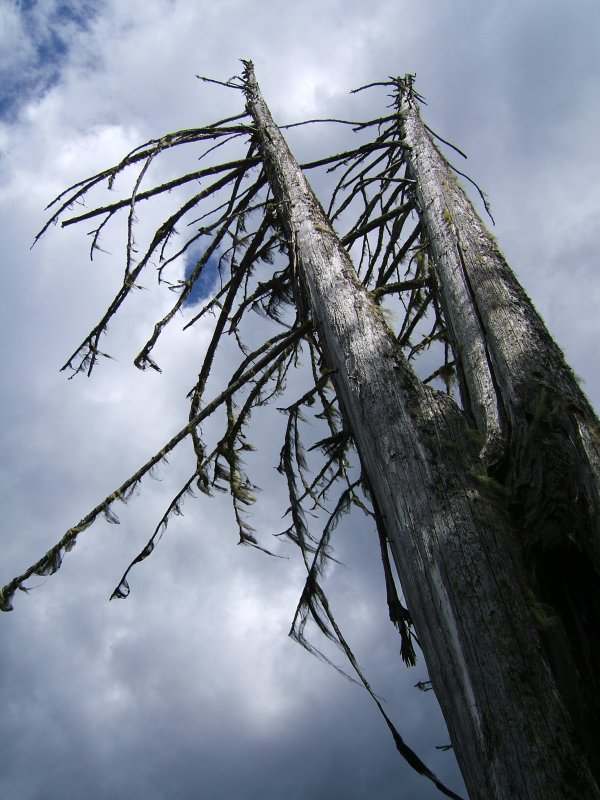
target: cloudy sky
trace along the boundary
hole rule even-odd
[[[2,584],[31,563],[185,423],[187,394],[208,334],[204,327],[171,331],[159,349],[163,374],[138,372],[130,363],[166,302],[158,291],[141,292],[111,329],[109,348],[114,358],[90,377],[68,381],[58,369],[105,308],[122,271],[122,228],[103,242],[109,253],[89,263],[87,229],[52,230],[32,251],[29,246],[44,220],[44,206],[67,185],[119,160],[132,146],[169,131],[201,125],[242,109],[237,93],[199,83],[197,73],[225,79],[239,71],[239,58],[252,58],[266,98],[280,124],[316,116],[381,114],[382,97],[349,96],[355,86],[416,71],[418,90],[426,96],[428,124],[469,153],[468,171],[490,196],[500,245],[579,376],[595,408],[599,408],[597,235],[600,210],[600,165],[596,148],[600,119],[600,8],[596,1],[420,0],[299,0],[295,3],[184,0],[0,0],[0,217],[3,270],[1,306]],[[120,526],[98,521],[86,534],[55,577],[34,579],[35,592],[15,598],[15,612],[2,616],[0,796],[30,800],[66,798],[206,798],[427,800],[440,795],[404,765],[369,696],[286,637],[304,577],[294,548],[275,542],[280,560],[238,546],[226,497],[189,502],[155,552],[135,573],[128,601],[106,602],[124,568],[138,552],[191,463],[184,447],[122,512]],[[335,542],[340,563],[330,569],[327,585],[334,609],[366,673],[402,734],[443,779],[460,792],[461,782],[452,754],[435,748],[449,741],[433,696],[412,687],[427,676],[423,661],[407,670],[398,656],[399,642],[388,621],[375,533],[365,518],[355,517],[339,530]],[[253,513],[253,525],[267,544],[283,528],[284,484],[274,469],[278,449],[273,413],[255,417],[256,477],[263,490]],[[297,134],[291,141],[301,157],[318,157],[335,145],[336,132]]]

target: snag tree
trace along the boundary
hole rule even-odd
[[[71,187],[56,200],[53,223],[93,188],[138,165],[137,178],[126,197],[62,221],[100,220],[92,236],[92,256],[106,226],[121,209],[128,215],[124,280],[105,314],[63,367],[90,374],[102,353],[99,340],[149,264],[158,261],[158,278],[178,295],[134,361],[139,368],[159,369],[151,350],[207,271],[217,269],[220,279],[189,325],[214,313],[213,333],[191,393],[189,421],[159,452],[69,531],[38,561],[2,589],[2,608],[10,611],[13,595],[33,575],[53,574],[76,539],[100,514],[114,520],[114,503],[127,500],[142,478],[181,441],[190,438],[197,459],[194,471],[169,506],[147,544],[125,572],[112,597],[127,597],[131,567],[149,556],[187,492],[225,487],[230,491],[241,543],[264,548],[244,514],[255,489],[242,462],[251,447],[246,437],[252,409],[282,395],[286,376],[304,351],[311,366],[312,384],[286,409],[287,423],[279,468],[288,483],[291,524],[284,533],[299,546],[308,572],[291,633],[312,650],[303,633],[309,617],[343,649],[367,689],[371,690],[331,612],[319,578],[335,524],[352,503],[371,510],[379,530],[391,618],[400,630],[404,662],[414,664],[416,635],[444,714],[470,798],[599,798],[598,739],[600,446],[597,420],[558,350],[421,120],[411,75],[380,84],[393,94],[390,114],[365,123],[349,123],[364,139],[354,148],[299,167],[261,96],[251,62],[245,62],[243,75],[223,84],[245,93],[244,114],[144,143],[115,166]],[[191,196],[159,226],[144,253],[137,255],[134,236],[136,213],[142,201],[188,186]],[[177,146],[205,144],[203,168],[146,190],[141,184],[155,158]],[[210,399],[205,390],[218,347],[226,332],[236,336],[241,356],[225,388]],[[322,464],[309,474],[302,445],[302,421],[309,408],[325,424],[325,436],[313,446],[322,453]],[[321,167],[341,174],[325,212],[305,175]],[[271,323],[271,334],[256,347],[244,342],[243,325],[249,310],[260,311]],[[372,692],[403,756],[446,794],[456,798],[409,749]],[[320,537],[310,531],[305,514],[338,492]],[[222,435],[208,444],[201,425],[221,407],[226,421]],[[169,269],[189,252],[200,253],[184,279],[171,279]],[[424,353],[440,357],[430,375],[420,378],[412,366]],[[216,162],[215,153],[246,139],[246,155]],[[407,607],[401,602],[393,583],[387,548],[395,560]],[[382,309],[382,300],[403,312],[394,328]],[[194,232],[174,247],[176,227],[192,222]],[[349,452],[355,446],[360,465],[358,477],[352,472]]]

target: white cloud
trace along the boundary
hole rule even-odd
[[[32,55],[32,47],[22,24],[22,18],[19,12],[18,3],[8,1],[0,12],[0,71],[5,72],[26,66]]]

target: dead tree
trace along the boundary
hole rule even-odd
[[[598,422],[576,379],[520,285],[423,125],[410,78],[398,83],[399,126],[406,149],[409,171],[416,178],[417,194],[440,289],[440,297],[457,360],[463,407],[473,420],[483,440],[482,457],[489,478],[504,497],[508,525],[506,533],[524,591],[561,697],[575,724],[578,739],[598,781],[600,774],[600,445]]]
[[[189,422],[163,449],[63,537],[43,558],[2,589],[2,608],[10,611],[13,594],[33,575],[54,573],[77,537],[102,513],[114,520],[113,503],[126,498],[146,473],[182,440],[191,437],[198,466],[165,513],[151,539],[125,573],[112,597],[127,597],[129,569],[149,555],[186,492],[229,486],[241,542],[261,547],[243,512],[254,496],[241,459],[250,448],[245,432],[251,409],[282,393],[286,374],[304,346],[312,364],[313,385],[285,410],[289,417],[279,465],[288,482],[292,523],[284,533],[300,546],[308,575],[291,632],[305,645],[304,626],[309,617],[345,651],[365,686],[371,691],[331,613],[319,577],[335,523],[352,502],[363,506],[370,497],[380,533],[391,617],[401,631],[403,660],[414,662],[414,624],[471,798],[599,798],[597,755],[592,745],[597,729],[597,614],[598,426],[557,350],[421,122],[410,77],[384,83],[393,90],[394,108],[389,115],[354,127],[373,136],[354,149],[299,168],[261,95],[249,61],[242,77],[224,84],[245,92],[247,113],[203,128],[179,132],[139,147],[116,166],[73,187],[60,197],[54,220],[95,185],[138,163],[142,169],[129,196],[62,222],[102,218],[92,238],[92,254],[107,223],[122,209],[129,210],[124,281],[104,316],[64,367],[90,373],[101,356],[100,337],[153,257],[159,259],[159,279],[166,280],[168,265],[198,242],[208,241],[190,276],[172,286],[180,295],[134,361],[138,367],[159,369],[150,354],[165,325],[174,317],[211,260],[218,260],[222,283],[197,315],[216,312],[214,332],[191,397]],[[245,157],[213,165],[142,192],[141,181],[155,156],[175,146],[208,141],[204,156],[242,136],[250,140]],[[136,257],[133,234],[135,210],[141,201],[198,180],[210,181],[160,226],[141,258]],[[237,334],[242,357],[225,390],[208,402],[205,396],[206,383],[221,336],[227,331]],[[303,411],[316,403],[328,434],[316,444],[325,459],[312,477],[307,474],[300,433]],[[239,335],[241,322],[249,309],[261,310],[280,329],[250,353]],[[343,171],[325,214],[304,173],[321,166]],[[177,225],[224,188],[229,193],[198,218],[204,223],[171,255],[167,250]],[[342,487],[320,538],[310,532],[303,512],[320,505],[336,484]],[[225,433],[211,448],[202,440],[201,423],[222,405],[226,411]],[[433,345],[443,353],[442,363],[422,381],[410,362]],[[414,767],[453,797],[406,745],[380,706],[401,753]],[[405,312],[398,331],[389,327],[379,303],[394,296]],[[279,250],[287,262],[262,281],[251,276],[259,263],[272,261]],[[408,609],[397,598],[387,560],[388,542],[397,567]],[[363,469],[358,479],[351,479],[346,455],[354,443]],[[461,400],[428,385],[437,379],[449,388],[453,372],[458,376]],[[354,219],[347,233],[338,235],[332,226],[349,214]],[[247,233],[251,214],[261,220]],[[564,562],[573,573],[558,575]],[[566,647],[569,661],[557,657]],[[356,253],[356,270],[347,253]]]

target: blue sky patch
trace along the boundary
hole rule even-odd
[[[190,294],[184,303],[185,306],[193,305],[205,300],[212,293],[214,285],[218,277],[218,257],[210,258],[193,286]],[[192,249],[187,255],[184,275],[186,279],[190,277],[197,263],[202,251],[198,249]]]

